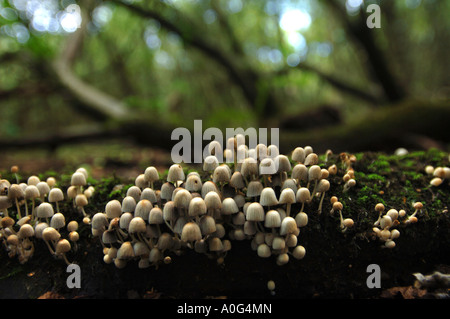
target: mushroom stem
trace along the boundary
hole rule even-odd
[[[286,216],[290,216],[291,208],[291,203],[288,203],[286,206]]]
[[[318,212],[319,216],[321,214],[322,210],[322,206],[325,194],[325,192],[323,192],[321,198],[319,205]]]
[[[28,216],[29,215],[28,210],[27,200],[25,198],[25,205],[24,203],[25,209],[25,211],[26,215],[24,216]]]
[[[22,218],[20,208],[20,206],[17,198],[15,198],[16,208],[17,206],[17,212],[20,220]]]
[[[49,242],[46,240],[43,241],[46,243],[46,244],[49,250],[52,255],[55,255],[55,253]]]

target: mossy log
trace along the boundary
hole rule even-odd
[[[448,153],[435,150],[416,152],[400,156],[377,153],[357,153],[354,166],[356,185],[344,193],[342,175],[338,174],[329,178],[331,185],[330,191],[326,195],[321,215],[312,207],[305,207],[309,217],[308,226],[302,227],[297,241],[306,248],[306,255],[301,261],[291,257],[288,263],[281,266],[277,265],[275,256],[261,259],[251,247],[250,240],[232,241],[232,247],[221,264],[214,258],[198,254],[189,248],[180,255],[171,254],[172,263],[139,270],[137,263],[131,262],[123,269],[104,263],[102,247],[98,238],[92,236],[90,226],[80,223],[80,238],[77,249],[66,256],[81,266],[81,288],[70,289],[65,285],[68,275],[64,261],[51,257],[43,241],[36,241],[36,254],[26,263],[20,264],[17,259],[8,257],[4,249],[0,249],[0,298],[36,298],[48,291],[52,291],[66,298],[129,298],[131,292],[140,297],[159,298],[203,298],[224,296],[228,298],[381,298],[382,292],[395,286],[411,286],[414,281],[413,273],[421,272],[426,274],[436,270],[447,271],[450,260],[450,217],[448,211],[450,203],[450,186],[447,180],[438,187],[430,186],[431,176],[425,173],[425,166],[449,166]],[[417,214],[418,222],[411,224],[402,223],[397,227],[401,234],[394,248],[388,249],[377,239],[372,230],[378,215],[374,208],[377,203],[383,203],[386,208],[404,209],[408,215],[413,213],[412,203],[422,201],[424,208]],[[85,208],[89,213],[102,211],[109,200],[123,198],[128,187],[134,183],[134,176],[128,180],[119,180],[113,177],[106,177],[101,180],[88,180],[96,189],[90,204]],[[354,219],[354,226],[343,232],[340,226],[339,214],[331,214],[330,196],[337,196],[343,205],[343,217]],[[372,264],[380,265],[381,272],[381,289],[370,289],[366,282],[369,275],[366,268]],[[341,173],[343,169],[340,163],[339,154],[328,156],[320,155],[322,168],[336,163]],[[73,208],[72,203],[66,203],[63,208],[71,218],[82,219]],[[276,283],[275,295],[271,294],[267,287],[269,279]],[[294,204],[291,211],[300,211],[299,204]],[[68,174],[60,183],[69,183]],[[6,171],[2,177],[9,177]]]

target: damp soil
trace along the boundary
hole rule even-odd
[[[4,248],[0,249],[0,299],[64,298],[103,299],[154,298],[165,299],[241,298],[260,299],[272,298],[287,299],[353,298],[376,299],[385,298],[384,292],[394,287],[405,287],[414,285],[414,273],[428,274],[437,271],[449,273],[450,257],[450,218],[448,214],[450,187],[446,182],[438,188],[430,188],[429,183],[430,177],[423,172],[426,165],[436,165],[448,166],[448,154],[436,150],[399,157],[376,153],[359,153],[355,165],[357,185],[346,193],[341,193],[342,183],[340,176],[330,177],[330,181],[336,192],[327,196],[337,195],[344,204],[343,215],[354,219],[355,227],[343,233],[339,228],[339,216],[330,214],[331,204],[326,200],[321,214],[310,212],[308,225],[301,229],[298,239],[300,244],[306,248],[306,256],[301,260],[292,259],[286,264],[278,267],[274,256],[261,259],[251,247],[250,240],[234,241],[222,264],[218,264],[216,259],[185,249],[179,256],[171,252],[172,263],[139,270],[137,262],[132,261],[123,269],[104,263],[102,248],[99,238],[92,237],[89,226],[80,224],[78,249],[67,254],[68,259],[79,265],[81,270],[81,287],[69,289],[65,283],[69,275],[65,261],[52,257],[42,241],[35,241],[36,252],[28,262],[22,264],[15,258],[9,258]],[[418,223],[397,226],[401,233],[393,249],[384,248],[382,243],[374,237],[371,231],[373,222],[378,218],[373,208],[380,201],[390,208],[403,209],[412,214],[411,202],[422,201],[424,208],[418,215]],[[108,199],[122,197],[128,181],[114,177],[90,181],[97,189],[90,211],[101,211]],[[370,275],[366,268],[372,264],[380,265],[381,272],[381,288],[368,288],[367,279]],[[271,294],[267,288],[268,280],[273,280],[276,284],[275,294]],[[77,218],[76,212],[68,204],[67,209],[73,218]],[[293,211],[300,209],[294,205]],[[337,155],[333,160],[338,161]]]

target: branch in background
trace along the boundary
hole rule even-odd
[[[368,61],[370,64],[370,71],[375,77],[377,81],[382,87],[387,99],[391,102],[396,102],[405,98],[406,94],[402,87],[399,84],[392,73],[384,55],[375,42],[374,34],[374,30],[367,27],[366,22],[367,17],[362,6],[358,17],[354,17],[356,22],[351,22],[344,8],[334,0],[327,0],[322,2],[329,6],[334,13],[338,15],[347,33],[351,36],[355,43],[363,48],[367,56]]]
[[[373,95],[367,92],[356,87],[350,85],[342,81],[338,78],[327,74],[311,66],[304,63],[300,63],[297,67],[299,69],[314,73],[334,87],[344,93],[348,94],[365,101],[371,104],[376,105],[380,103],[380,99]]]
[[[284,68],[278,71],[277,74],[279,76],[285,75],[292,70],[300,70],[313,73],[326,82],[343,93],[348,94],[361,100],[363,100],[373,105],[377,105],[381,102],[380,98],[365,91],[349,84],[344,82],[338,78],[327,74],[316,68],[303,62],[296,67],[290,67]]]
[[[238,40],[227,18],[222,9],[218,0],[214,0],[210,2],[213,9],[217,14],[218,21],[222,29],[227,35],[231,43],[231,46],[234,52],[235,53],[239,56],[244,58],[245,56],[241,43]]]
[[[112,0],[110,1],[129,10],[142,17],[153,19],[159,22],[161,26],[167,30],[178,34],[185,43],[199,50],[211,59],[215,61],[224,68],[231,78],[242,90],[245,97],[251,106],[254,107],[258,92],[254,84],[257,76],[254,72],[248,69],[240,71],[231,58],[227,57],[220,49],[206,42],[201,32],[190,32],[188,28],[183,28],[175,24],[163,16],[162,14],[151,9],[140,7],[130,3],[117,0]],[[173,12],[177,12],[180,17],[181,15],[173,8],[169,8]],[[168,6],[161,2],[159,5]]]
[[[103,114],[105,117],[113,119],[121,119],[127,116],[127,106],[111,95],[101,91],[81,79],[72,71],[71,67],[77,54],[81,48],[89,20],[89,14],[82,5],[82,26],[76,31],[67,37],[66,44],[58,58],[52,64],[53,70],[57,76],[61,84],[65,87],[78,99],[85,105],[95,110],[95,112]]]

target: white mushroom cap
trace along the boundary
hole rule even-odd
[[[245,185],[244,180],[242,175],[239,171],[235,171],[232,175],[230,179],[229,185],[232,187],[239,189],[241,189],[245,187]]]
[[[296,195],[292,189],[290,188],[286,188],[284,189],[283,189],[280,195],[279,204],[291,204],[296,202]]]
[[[213,176],[213,182],[216,183],[222,183],[229,182],[231,177],[230,171],[227,165],[220,165],[214,169]]]
[[[128,230],[130,222],[134,218],[133,214],[129,212],[124,212],[120,217],[119,222],[119,226],[121,229],[125,229]],[[136,217],[138,217],[137,215]]]
[[[129,187],[127,191],[126,196],[130,196],[134,198],[136,202],[137,203],[140,199],[142,192],[141,188],[135,185]]]
[[[293,180],[294,179],[300,181],[308,181],[308,168],[303,164],[296,164],[293,168],[291,172],[291,176]]]
[[[140,217],[136,217],[132,218],[129,224],[128,229],[129,233],[145,233],[146,231],[146,224],[144,220]]]
[[[150,166],[145,169],[144,176],[144,181],[147,182],[154,182],[159,180],[159,174],[157,170],[154,166]]]
[[[257,253],[259,257],[263,258],[267,258],[271,256],[271,250],[269,246],[267,244],[263,243],[263,244],[258,245],[257,249]]]
[[[207,207],[205,201],[200,197],[195,197],[190,201],[188,211],[189,216],[197,216],[201,215],[206,214],[207,210]]]
[[[305,212],[301,212],[296,215],[295,220],[298,226],[299,227],[303,227],[307,225],[308,223],[308,216]]]
[[[59,188],[51,188],[48,194],[48,198],[49,202],[56,202],[63,201],[64,199],[64,195],[61,189]]]
[[[263,189],[263,187],[262,183],[258,180],[259,181],[253,181],[249,182],[246,193],[247,197],[255,197],[260,196]]]
[[[50,226],[56,229],[59,229],[64,227],[65,225],[65,218],[63,214],[61,213],[55,213],[51,218],[50,222]]]
[[[221,214],[226,215],[230,215],[239,212],[239,209],[234,199],[230,197],[226,198],[225,198],[222,203],[222,207]]]
[[[144,199],[148,200],[153,204],[157,203],[157,197],[156,192],[151,188],[147,187],[143,189],[141,193],[140,200]]]
[[[247,208],[245,213],[246,215],[246,219],[249,221],[264,221],[265,217],[265,214],[263,206],[260,203],[256,202],[252,202]]]
[[[319,180],[321,178],[322,174],[322,172],[320,166],[316,165],[313,165],[309,167],[308,174],[308,180],[311,181]]]
[[[122,212],[134,212],[137,204],[136,205],[136,200],[131,196],[125,196],[122,201],[121,208]]]
[[[209,155],[204,159],[203,166],[203,170],[207,172],[210,172],[215,170],[219,165],[219,163],[217,157],[213,155]]]
[[[91,225],[92,229],[102,230],[107,228],[109,224],[107,219],[107,215],[104,213],[99,212],[95,214],[94,214],[91,221]]]
[[[310,200],[311,199],[311,195],[309,189],[305,187],[302,187],[298,189],[296,196],[296,201],[300,203],[304,203]]]
[[[184,181],[185,179],[185,175],[182,166],[178,164],[173,164],[169,169],[168,175],[167,177],[167,181],[170,182],[174,183],[180,181]]]
[[[192,242],[198,240],[202,238],[200,227],[196,223],[192,222],[187,222],[183,227],[181,235],[181,240],[185,242]]]
[[[150,211],[148,219],[148,223],[152,225],[153,224],[163,224],[164,222],[163,216],[163,212],[161,208],[157,207],[153,207]]]
[[[269,187],[265,187],[261,192],[260,199],[260,204],[263,206],[273,206],[278,204],[278,201],[274,191],[273,188]]]
[[[280,235],[284,235],[294,233],[296,233],[298,230],[297,224],[294,218],[290,217],[286,217],[282,220],[280,228]]]
[[[290,172],[291,170],[291,165],[289,160],[287,156],[281,154],[277,156],[274,158],[275,165],[277,168],[277,173],[284,172]]]
[[[144,220],[147,221],[151,210],[153,207],[152,203],[148,200],[146,199],[142,199],[137,203],[135,208],[134,211],[134,216],[139,217],[140,217]]]
[[[112,200],[108,202],[105,207],[105,211],[107,218],[112,219],[116,217],[120,217],[120,216],[122,213],[122,208],[121,203],[117,200]]]
[[[292,155],[292,160],[299,163],[304,163],[305,157],[305,152],[303,148],[301,147],[297,147],[293,150]]]
[[[189,206],[189,204],[192,199],[192,194],[188,191],[185,189],[179,189],[176,193],[173,200],[175,204],[175,207],[180,208],[186,208],[186,210]]]
[[[132,245],[131,242],[127,241],[124,241],[118,250],[117,252],[117,256],[116,260],[123,260],[130,259],[134,257],[135,257],[134,250]]]
[[[82,186],[86,185],[86,176],[81,172],[76,172],[72,174],[71,181],[71,185],[76,186]]]
[[[204,235],[208,235],[213,233],[217,230],[216,225],[216,223],[213,217],[206,215],[205,215],[201,217],[199,224],[201,231],[202,234]]]
[[[195,174],[189,174],[186,180],[185,189],[191,192],[196,192],[201,191],[203,183],[202,182],[200,176],[199,176]]]
[[[278,211],[274,210],[270,210],[266,213],[265,217],[265,221],[264,226],[268,228],[273,228],[282,226],[281,225],[281,217]]]
[[[175,188],[175,186],[174,185],[168,182],[164,183],[163,183],[161,187],[161,199],[167,200],[171,200],[173,192]]]
[[[25,190],[25,198],[27,199],[31,199],[38,198],[40,195],[39,189],[34,185],[28,185]]]
[[[50,203],[42,202],[37,208],[36,216],[39,218],[48,218],[53,216],[54,215],[54,211],[52,206]]]
[[[295,258],[299,260],[304,258],[306,251],[304,247],[300,245],[296,246],[298,247],[295,247],[292,253],[294,257]]]
[[[40,181],[39,177],[34,175],[32,176],[31,176],[27,179],[27,183],[28,185],[32,185],[36,186]]]
[[[201,194],[204,199],[208,193],[212,191],[218,193],[219,193],[219,191],[216,185],[211,181],[207,181],[202,185]]]

